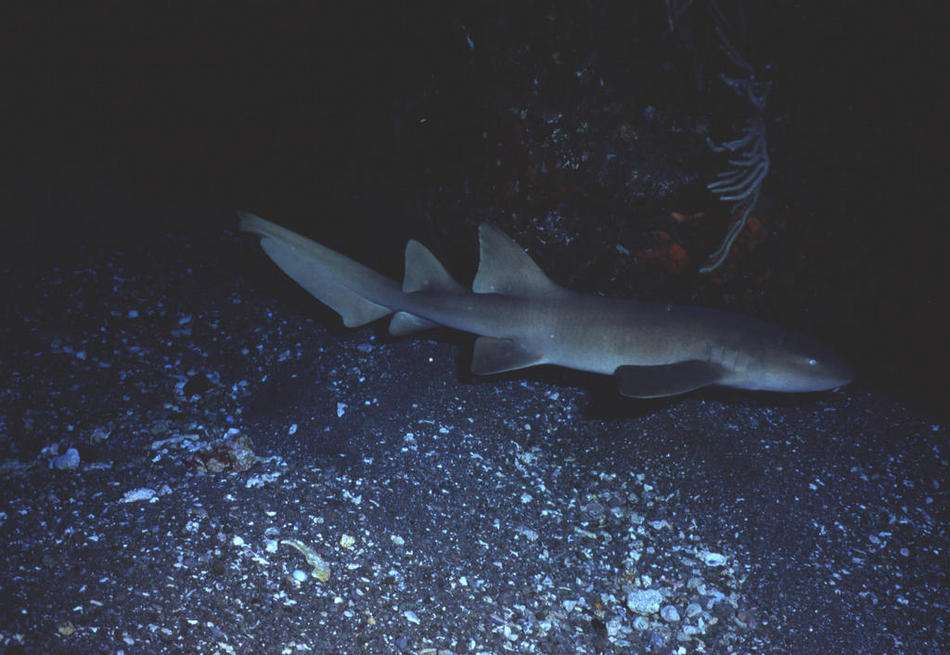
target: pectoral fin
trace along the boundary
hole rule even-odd
[[[528,367],[545,363],[543,358],[535,353],[528,351],[512,340],[486,337],[478,337],[475,342],[471,368],[473,373],[480,375],[494,374]]]
[[[699,388],[717,383],[721,379],[723,371],[720,367],[701,360],[689,360],[672,364],[652,366],[620,366],[615,372],[619,379],[618,391],[622,396],[641,398],[663,397],[685,393]]]

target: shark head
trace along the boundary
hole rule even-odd
[[[813,392],[834,389],[848,384],[855,377],[855,370],[849,362],[829,348],[802,335],[768,324],[768,329],[758,334],[754,347],[750,349],[752,356],[746,359],[745,365],[733,371],[735,378],[728,385],[739,388],[785,392]]]

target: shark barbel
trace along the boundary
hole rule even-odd
[[[479,263],[471,291],[454,280],[430,251],[417,241],[409,240],[405,254],[405,275],[402,285],[345,256],[256,215],[240,213],[240,229],[260,235],[262,247],[274,263],[312,295],[339,313],[347,327],[359,326],[393,314],[388,330],[397,337],[440,325],[476,334],[471,368],[475,374],[486,375],[546,364],[617,376],[620,395],[642,398],[676,395],[712,385],[742,389],[787,392],[826,391],[849,383],[854,373],[849,363],[822,345],[775,324],[734,313],[706,308],[608,298],[574,292],[552,282],[514,240],[488,224],[479,225]]]

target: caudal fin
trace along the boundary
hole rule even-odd
[[[261,236],[261,246],[275,264],[313,296],[336,311],[342,318],[345,325],[351,327],[363,325],[394,312],[388,304],[397,302],[402,293],[397,283],[346,257],[313,241],[253,214],[240,212],[240,229]]]

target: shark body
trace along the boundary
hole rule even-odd
[[[440,325],[476,334],[471,370],[479,376],[547,364],[618,377],[618,391],[625,396],[643,398],[670,396],[713,385],[743,389],[788,392],[824,391],[848,384],[854,375],[850,365],[826,347],[775,324],[734,313],[706,308],[608,298],[575,292],[553,283],[519,245],[498,229],[486,224],[479,225],[479,265],[471,290],[456,282],[430,251],[413,239],[405,247],[405,276],[402,285],[341,254],[253,214],[240,213],[240,229],[260,235],[263,250],[287,274],[311,294],[340,314],[346,326],[359,326],[392,314],[389,331],[397,337]]]

